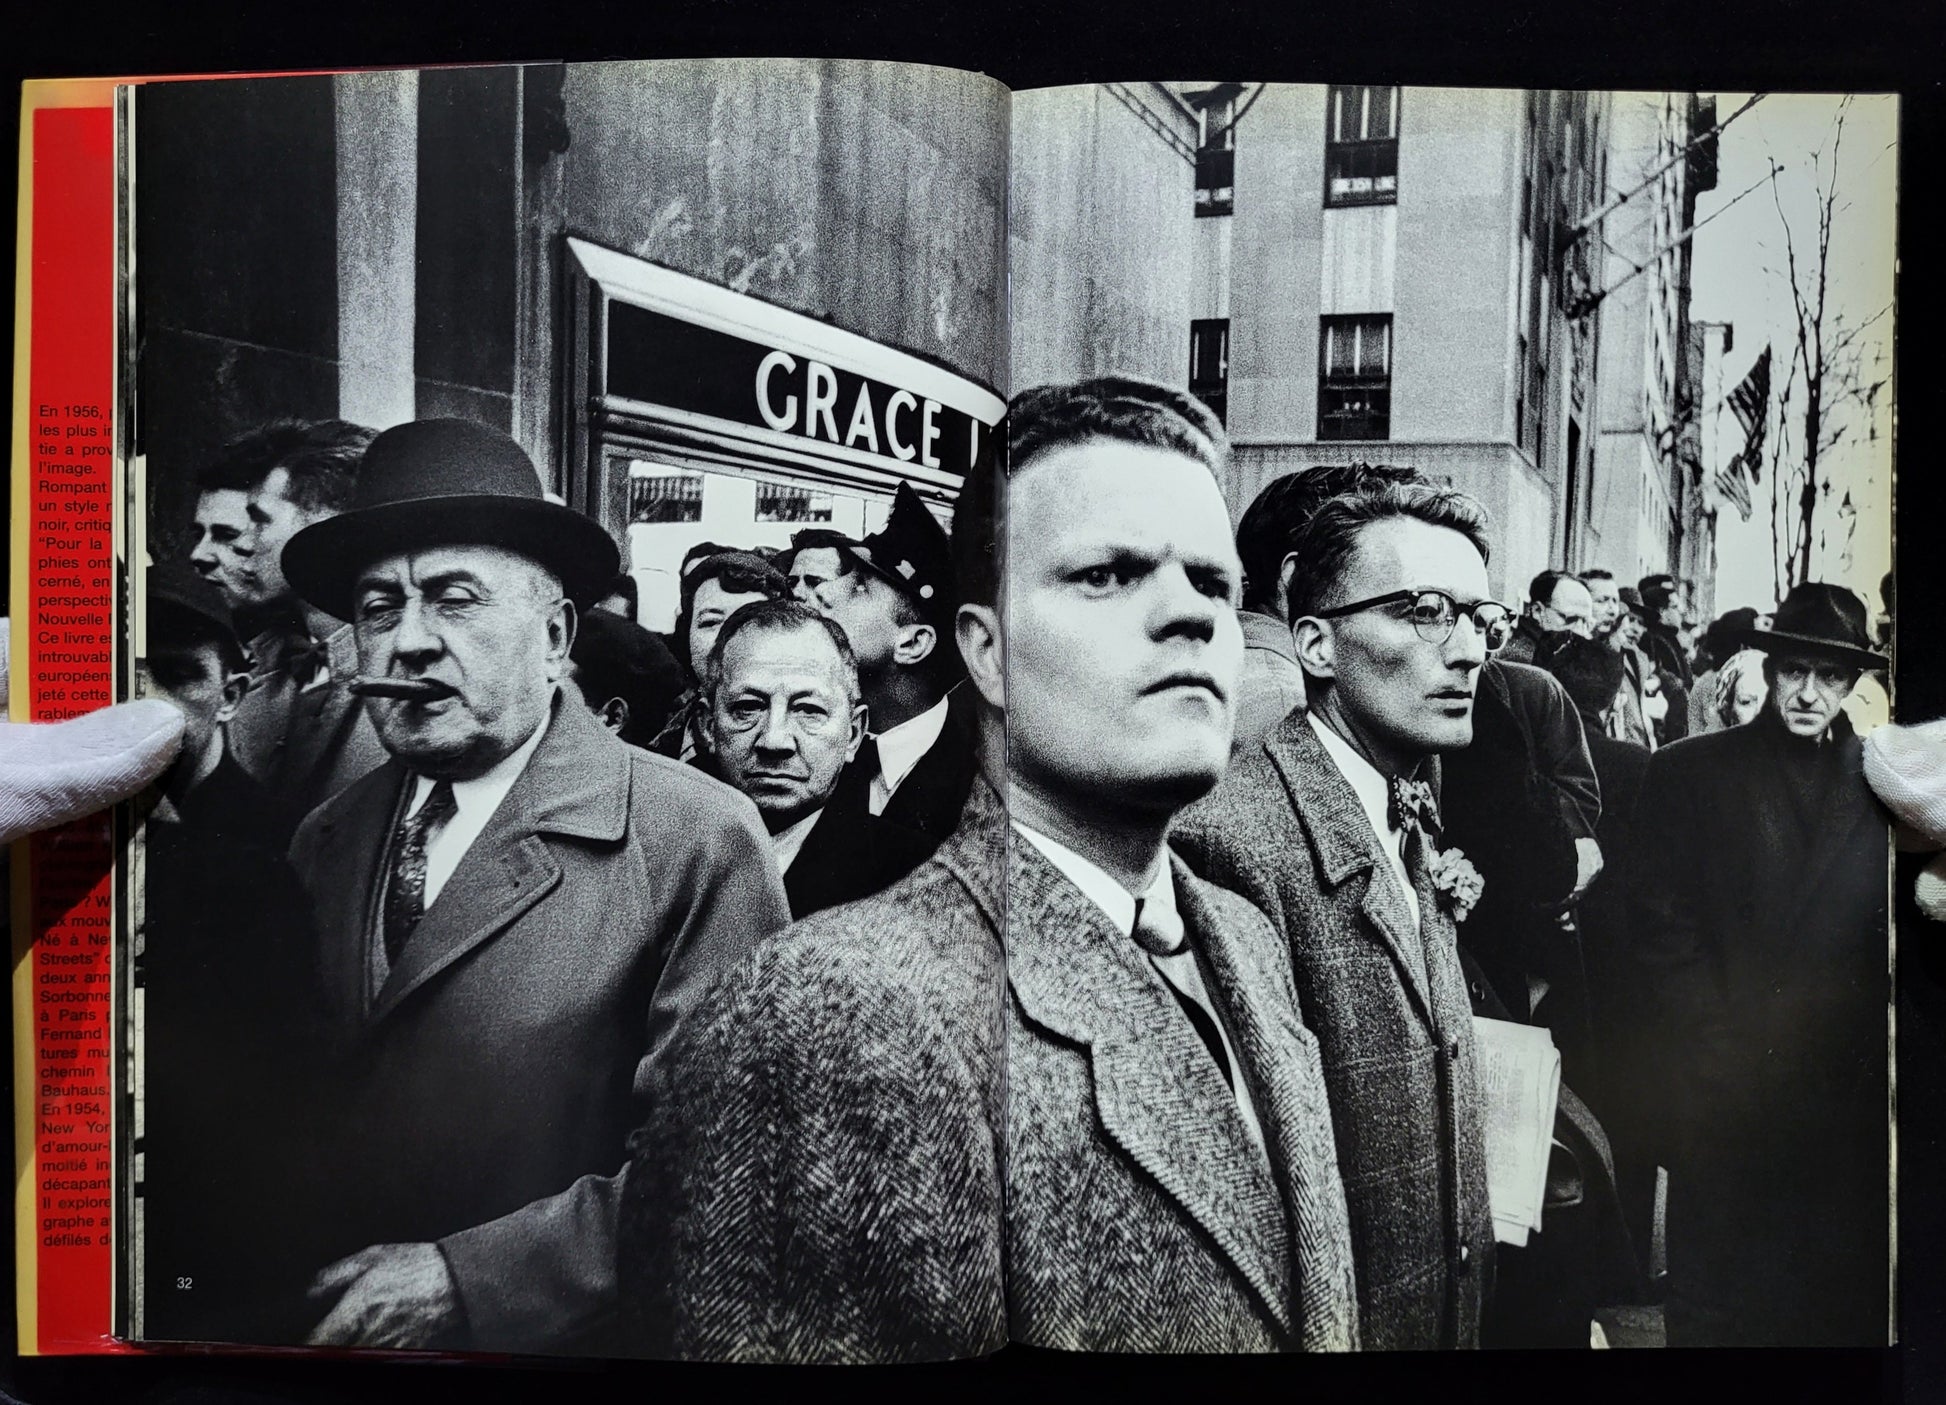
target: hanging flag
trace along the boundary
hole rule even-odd
[[[1746,444],[1742,455],[1754,481],[1758,474],[1761,452],[1766,435],[1768,403],[1770,391],[1771,350],[1767,345],[1750,371],[1728,398],[1729,407],[1746,434]]]
[[[1760,478],[1762,450],[1766,434],[1770,388],[1771,351],[1768,345],[1757,359],[1749,373],[1729,395],[1726,402],[1747,437],[1743,450],[1717,469],[1715,479],[1719,493],[1737,506],[1742,520],[1749,521],[1753,508],[1751,487]]]

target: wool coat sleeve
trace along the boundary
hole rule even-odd
[[[1594,838],[1602,807],[1600,786],[1579,714],[1560,682],[1543,669],[1501,663],[1508,686],[1509,703],[1528,738],[1536,772],[1545,779],[1558,804],[1561,818],[1573,838]]]
[[[461,1296],[470,1341],[501,1350],[537,1350],[610,1321],[617,1310],[616,1256],[626,1146],[617,1142],[615,1175],[584,1175],[559,1193],[438,1241]],[[752,814],[726,807],[694,810],[692,819],[708,827],[684,850],[689,868],[665,876],[662,948],[667,954],[650,1003],[643,1055],[633,1079],[637,1102],[652,1108],[666,1093],[672,1051],[695,1020],[708,988],[764,938],[788,925],[789,913],[780,878]]]
[[[959,1358],[995,1352],[1006,1340],[1002,1266],[1000,991],[969,980],[962,999],[943,1000],[894,959],[880,960],[872,933],[835,934],[815,918],[768,944],[719,991],[679,1067],[680,1094],[658,1104],[651,1122],[637,1134],[623,1213],[622,1287],[632,1350],[644,1355],[768,1362],[879,1362]]]
[[[1655,752],[1650,758],[1635,812],[1643,821],[1636,826],[1628,912],[1630,952],[1641,972],[1651,1021],[1662,1031],[1689,1044],[1713,1028],[1720,1018],[1721,1006],[1712,969],[1706,909],[1699,896],[1712,890],[1710,867],[1720,856],[1716,846],[1707,841],[1697,810],[1709,807],[1694,782],[1694,743]]]

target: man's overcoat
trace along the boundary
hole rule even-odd
[[[1366,813],[1301,712],[1236,761],[1217,790],[1178,819],[1172,841],[1194,871],[1248,898],[1268,916],[1289,948],[1301,1014],[1320,1047],[1352,1233],[1364,1350],[1477,1346],[1483,1293],[1492,1270],[1494,1232],[1488,1204],[1472,1013],[1451,919],[1420,863],[1413,869],[1423,925],[1416,930]]]
[[[1008,1079],[1007,1263],[1011,1336],[1028,1345],[1090,1351],[1215,1352],[1354,1349],[1358,1341],[1351,1239],[1317,1043],[1301,1022],[1281,942],[1261,912],[1175,863],[1177,905],[1212,1001],[1221,1011],[1263,1132],[1262,1147],[1251,1138],[1229,1085],[1148,956],[1030,842],[1014,835],[1007,893]]]
[[[1885,1344],[1888,1240],[1888,820],[1862,778],[1862,745],[1841,713],[1822,745],[1791,736],[1769,707],[1750,723],[1667,746],[1652,757],[1638,810],[1632,935],[1666,1054],[1672,1338],[1736,1344]],[[1692,1305],[1704,1315],[1693,1338],[1684,1331]]]
[[[686,1030],[711,979],[788,921],[785,895],[755,809],[743,796],[689,768],[622,743],[557,693],[544,739],[424,916],[376,997],[369,990],[373,931],[382,911],[388,849],[410,776],[393,760],[314,812],[296,834],[291,857],[315,910],[317,972],[329,1029],[307,1206],[293,1218],[318,1264],[373,1243],[437,1241],[454,1276],[466,1319],[465,1346],[494,1350],[597,1350],[613,1308],[616,1222],[627,1137],[664,1085],[667,1053]]]

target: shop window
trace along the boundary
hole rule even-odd
[[[1209,406],[1221,422],[1227,423],[1227,400],[1229,319],[1204,319],[1191,321],[1190,392]]]
[[[1401,90],[1394,86],[1342,85],[1330,87],[1328,100],[1325,205],[1334,206],[1394,203],[1397,197],[1398,143]]]
[[[1389,438],[1392,316],[1325,317],[1321,324],[1318,436],[1319,440],[1383,440]]]
[[[1234,152],[1235,85],[1227,85],[1228,98],[1199,108],[1200,137],[1195,164],[1195,213],[1197,217],[1231,215],[1234,208]]]
[[[756,490],[755,519],[756,523],[777,523],[808,524],[830,523],[833,519],[833,503],[831,494],[788,485],[760,482]]]
[[[630,524],[698,522],[702,519],[703,480],[701,474],[637,463],[631,465],[629,481]]]

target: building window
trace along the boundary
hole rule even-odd
[[[637,462],[629,467],[629,520],[631,524],[697,522],[702,519],[703,478],[700,473],[666,468]]]
[[[1226,145],[1200,147],[1196,156],[1196,180],[1195,213],[1198,217],[1231,215],[1234,208],[1234,171],[1235,153],[1226,133],[1222,139]]]
[[[830,523],[833,519],[833,500],[831,494],[760,480],[756,488],[755,519],[756,523]]]
[[[1227,423],[1227,399],[1229,319],[1192,320],[1190,359],[1190,391],[1213,411],[1221,422]]]
[[[1390,203],[1396,202],[1400,89],[1392,86],[1355,85],[1330,87],[1328,100],[1325,205],[1332,206]]]
[[[1325,317],[1321,324],[1318,436],[1319,440],[1383,440],[1389,438],[1390,374],[1392,316]]]
[[[1234,127],[1237,114],[1236,98],[1242,84],[1226,83],[1196,95],[1199,141],[1195,164],[1196,175],[1195,212],[1197,217],[1231,215],[1234,207]]]

